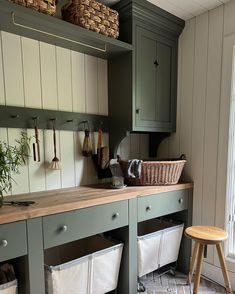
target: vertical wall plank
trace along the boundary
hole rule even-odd
[[[3,60],[4,72],[5,82],[6,100],[6,104],[9,105],[20,106],[24,106],[25,102],[24,101],[24,94],[23,75],[22,66],[21,43],[20,36],[9,33],[2,31],[2,40]]]
[[[108,75],[107,60],[99,59],[98,60],[98,100],[99,114],[106,115],[108,115]]]
[[[86,110],[86,105],[85,84],[85,55],[81,53],[73,51],[71,51],[71,57],[72,77],[72,87],[73,107],[73,111],[76,112],[85,112]]]
[[[74,161],[75,163],[74,156],[74,141],[73,132],[65,131],[60,131],[60,145],[62,168],[61,174],[62,178],[62,188],[71,187],[75,186],[75,168]]]
[[[24,165],[22,165],[19,169],[20,173],[18,174],[13,174],[12,176],[14,180],[13,182],[12,180],[12,194],[16,194],[27,193],[29,192],[29,175],[28,164]],[[16,141],[14,140],[19,139],[20,139],[21,133],[23,131],[25,132],[26,130],[11,128],[12,129],[8,129],[8,139],[9,145],[13,146],[17,145]]]
[[[56,61],[55,46],[42,42],[40,42],[40,54],[41,68],[42,90],[42,103],[43,109],[52,109],[56,110],[58,109],[57,92],[57,80]]]
[[[186,26],[183,33],[183,39],[184,37],[182,52],[183,59],[182,60],[182,81],[184,81],[184,87],[182,87],[181,98],[181,102],[180,125],[181,125],[180,132],[180,152],[185,153],[188,159],[187,165],[184,170],[184,177],[191,180],[190,172],[191,164],[192,126],[192,102],[194,82],[193,80],[194,68],[194,58],[195,24],[195,18],[194,18],[186,22]]]
[[[208,52],[207,88],[205,121],[205,136],[204,159],[204,175],[202,215],[202,222],[209,225],[214,225],[215,223],[216,188],[217,176],[217,167],[218,145],[219,116],[220,100],[220,91],[221,69],[222,46],[223,38],[223,6],[209,12],[209,29]]]
[[[62,111],[71,111],[73,110],[72,103],[71,74],[71,59],[70,50],[59,47],[56,47],[57,69],[57,74],[58,96],[58,109]]]
[[[44,133],[44,144],[45,160],[46,180],[46,190],[56,189],[61,188],[61,171],[59,170],[51,170],[48,168],[51,162],[54,157],[53,146],[53,134],[52,130],[45,130]],[[60,160],[60,150],[59,133],[60,132],[56,131],[57,151],[57,156]]]
[[[92,56],[85,55],[85,69],[86,89],[86,111],[87,113],[91,113],[98,114],[99,110],[98,103],[98,63],[97,61],[98,59]]]
[[[179,38],[178,53],[178,72],[177,91],[177,107],[176,126],[176,133],[171,134],[171,136],[169,140],[169,157],[172,158],[176,158],[180,156],[180,132],[181,124],[180,126],[181,108],[181,104],[182,82],[183,84],[182,77],[182,57],[183,59],[182,52],[183,42],[182,33]]]
[[[83,157],[82,152],[82,146],[84,138],[84,132],[74,132],[74,141],[75,165],[75,172],[76,186],[84,185],[87,184],[87,169],[85,157]]]
[[[235,33],[235,20],[234,16],[235,10],[235,1],[229,1],[224,7],[224,36],[227,36]]]
[[[202,201],[203,179],[204,142],[205,109],[206,88],[207,86],[206,82],[207,80],[207,64],[208,32],[208,13],[204,14],[196,18],[195,37],[195,48],[194,71],[193,103],[192,128],[192,151],[191,160],[192,167],[191,172],[194,182],[194,201],[193,205],[194,209],[194,214],[193,224],[201,224],[202,220]]]
[[[31,137],[30,156],[28,161],[29,169],[29,190],[30,192],[34,192],[46,190],[45,179],[45,174],[44,153],[44,144],[43,131],[39,130],[40,151],[40,155],[41,159],[40,162],[35,162],[33,158],[33,150],[32,145],[35,141],[34,135],[34,130],[32,129],[28,129],[27,132],[28,136]]]
[[[25,106],[35,108],[42,108],[41,85],[40,69],[39,46],[39,42],[28,38],[22,37],[22,47],[23,69],[24,80],[25,100]]]
[[[2,35],[0,30],[0,103],[1,105],[5,105],[6,103],[5,94],[4,77],[3,63],[2,56]]]

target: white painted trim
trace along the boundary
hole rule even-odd
[[[220,268],[214,265],[210,264],[206,262],[203,262],[202,275],[203,275],[223,286],[224,284],[224,282],[222,272]],[[230,271],[229,272],[230,281],[232,286],[233,292],[235,289],[235,273]]]

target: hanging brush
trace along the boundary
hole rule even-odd
[[[52,160],[51,164],[49,166],[50,169],[55,170],[60,170],[61,168],[61,164],[59,158],[57,157],[56,146],[56,133],[54,121],[53,119],[53,137],[54,153],[54,158]]]

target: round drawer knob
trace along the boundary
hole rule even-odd
[[[152,208],[151,205],[149,205],[146,207],[146,211],[151,211]]]
[[[8,243],[8,241],[6,240],[1,240],[1,246],[3,247],[7,247]]]
[[[63,225],[61,228],[62,233],[63,232],[66,232],[68,230],[68,226],[67,225]]]
[[[183,202],[183,198],[181,198],[178,200],[179,204],[182,204]]]
[[[117,212],[113,214],[112,218],[115,219],[119,217],[121,215]]]

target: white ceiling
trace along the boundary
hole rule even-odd
[[[222,4],[231,1],[229,0],[148,0],[148,1],[161,8],[185,20],[189,19],[193,17],[201,14],[218,6]],[[120,0],[100,0],[104,3],[108,5],[111,5],[117,2],[122,1]]]
[[[177,16],[181,18],[186,20],[198,15],[199,15],[220,5],[224,3],[231,1],[229,0],[148,0],[148,1]]]

